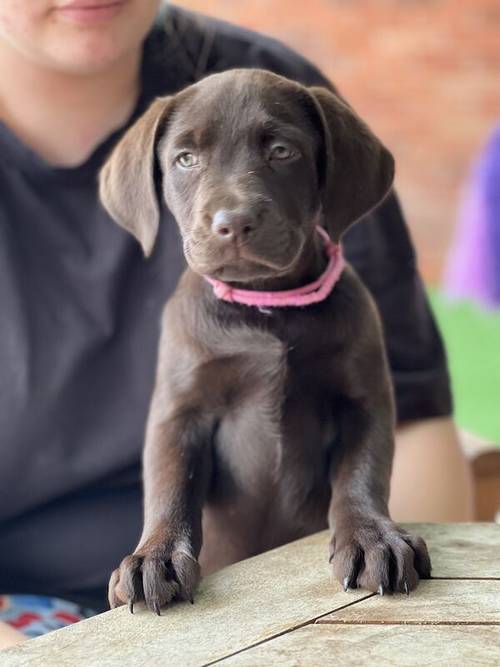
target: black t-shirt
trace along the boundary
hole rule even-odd
[[[136,545],[142,522],[140,459],[144,428],[154,377],[161,308],[174,288],[184,265],[177,227],[169,212],[164,212],[157,245],[151,258],[146,261],[137,242],[109,219],[97,201],[96,177],[99,167],[124,130],[114,133],[81,167],[52,168],[17,139],[4,125],[0,125],[0,591],[49,594],[82,601],[99,609],[105,605],[105,588],[111,571]],[[344,240],[346,254],[372,292],[382,313],[400,420],[450,414],[451,405],[447,370],[443,349],[416,270],[414,253],[397,200],[393,196],[367,221],[355,225]],[[274,40],[214,20],[201,18],[172,7],[160,15],[144,46],[141,96],[131,123],[155,96],[173,93],[209,73],[235,67],[262,67],[309,84],[329,85],[312,65]]]

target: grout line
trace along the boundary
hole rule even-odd
[[[460,577],[452,577],[454,576],[449,577],[441,576],[443,577],[435,576],[431,576],[430,579],[425,580],[421,580],[423,581],[441,580],[462,581],[500,581],[500,575],[497,577],[493,576],[487,577],[482,577],[476,576],[468,577],[464,576]]]
[[[460,621],[456,622],[439,621],[435,622],[418,621],[398,622],[369,621],[365,622],[355,621],[325,621],[320,619],[359,603],[377,595],[376,593],[370,593],[351,602],[324,613],[249,645],[215,660],[203,664],[202,667],[209,667],[213,665],[222,663],[229,658],[264,644],[309,625],[410,625],[444,625],[499,626],[500,622],[495,621],[489,622]],[[500,577],[436,577],[432,576],[427,580],[422,581],[442,580],[459,581],[499,581]]]
[[[300,623],[268,637],[264,639],[244,647],[222,657],[207,663],[203,663],[202,667],[208,667],[222,662],[229,658],[249,650],[297,630],[310,625],[314,625],[318,620],[338,611],[343,610],[376,595],[375,593],[370,593],[353,601],[329,611],[325,612],[306,621]]]
[[[500,621],[410,621],[395,621],[351,620],[345,621],[341,620],[323,621],[319,620],[314,624],[321,625],[388,625],[396,626],[403,625],[428,626],[500,626]]]

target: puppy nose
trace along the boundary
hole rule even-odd
[[[247,238],[255,228],[256,224],[255,220],[251,215],[237,211],[233,211],[225,209],[220,209],[214,214],[211,225],[213,233],[221,239],[229,241]]]

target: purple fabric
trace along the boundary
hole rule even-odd
[[[450,253],[445,279],[445,290],[448,295],[457,298],[471,298],[486,306],[500,308],[500,124],[493,131],[489,140],[479,156],[473,167],[470,179],[466,186],[459,214],[458,229],[454,244]]]

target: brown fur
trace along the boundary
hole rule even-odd
[[[198,561],[205,573],[326,527],[332,527],[331,555],[334,573],[346,588],[360,586],[373,591],[408,591],[431,572],[425,543],[392,523],[387,507],[394,442],[394,418],[392,394],[378,316],[370,295],[348,267],[328,299],[311,307],[264,310],[218,301],[202,274],[258,289],[287,289],[317,278],[326,262],[313,227],[320,221],[335,239],[384,198],[393,180],[393,157],[343,100],[325,89],[310,89],[261,70],[237,70],[209,77],[175,96],[157,101],[120,142],[101,174],[101,197],[114,219],[139,239],[147,255],[152,251],[160,217],[153,176],[159,166],[163,196],[179,225],[189,266],[164,311],[156,384],[147,427],[144,461],[145,517],[143,534],[134,555],[126,557],[109,582],[111,606],[143,600],[155,611],[175,597],[191,599],[199,577]],[[234,240],[221,237],[214,228],[214,215],[222,210]],[[195,166],[179,166],[179,150],[195,155]]]

